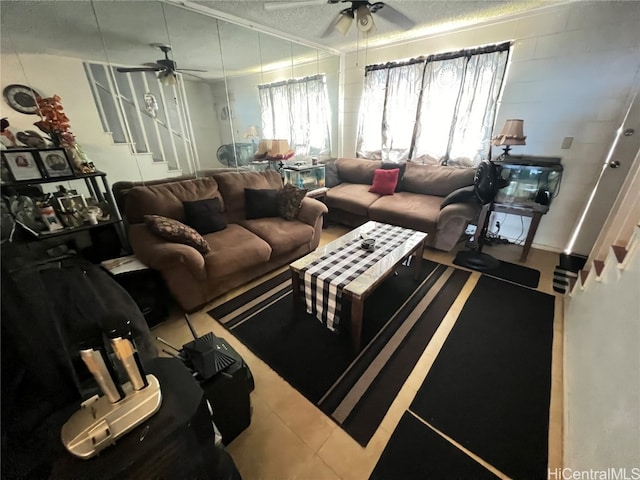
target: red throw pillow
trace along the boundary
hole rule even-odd
[[[400,168],[387,170],[385,169],[376,169],[374,175],[373,183],[369,191],[375,193],[386,195],[393,195],[398,182]]]

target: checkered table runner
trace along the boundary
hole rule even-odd
[[[350,242],[328,253],[301,269],[303,273],[303,285],[307,312],[315,316],[332,331],[338,326],[340,317],[342,289],[352,281],[367,270],[382,258],[409,239],[416,231],[395,226],[382,224],[367,233],[376,240],[374,251],[368,251],[361,248],[362,239],[356,238]]]

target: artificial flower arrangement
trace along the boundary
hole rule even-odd
[[[86,155],[78,144],[70,128],[70,120],[64,112],[60,96],[54,94],[53,97],[44,98],[36,95],[36,99],[42,120],[34,123],[39,129],[49,136],[51,142],[56,146],[65,148],[72,156],[77,169],[82,173],[90,173],[95,172],[95,167],[92,162],[87,161]]]
[[[75,138],[70,129],[70,123],[69,119],[63,110],[61,99],[57,94],[52,97],[46,98],[36,97],[37,104],[43,120],[34,123],[39,129],[49,136],[51,141],[57,146],[69,147],[75,144]]]

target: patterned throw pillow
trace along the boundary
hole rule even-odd
[[[192,228],[176,220],[158,215],[144,215],[144,222],[151,231],[158,236],[168,241],[187,245],[191,246],[203,254],[210,252],[210,246],[198,232]]]
[[[278,193],[277,204],[278,202],[278,214],[287,220],[295,220],[299,212],[303,198],[305,197],[308,191],[307,189],[301,189],[291,184],[286,184]]]

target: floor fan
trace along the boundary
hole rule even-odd
[[[491,215],[491,206],[498,191],[508,185],[510,180],[502,177],[502,167],[489,160],[483,160],[477,168],[474,178],[474,192],[478,200],[487,211],[483,224],[476,227],[480,229],[476,249],[458,252],[455,259],[455,263],[461,266],[480,271],[489,271],[500,267],[500,261],[488,254],[482,252],[483,244],[483,240]]]

